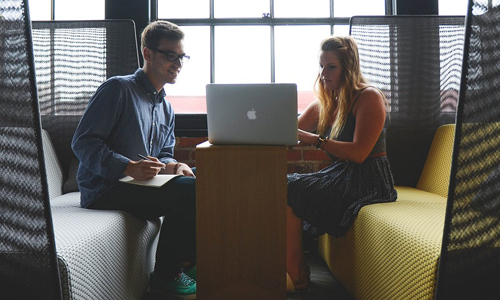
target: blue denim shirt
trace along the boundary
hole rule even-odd
[[[138,69],[134,74],[126,76],[119,76],[110,78],[98,88],[88,105],[75,132],[72,142],[72,148],[80,163],[78,168],[77,179],[81,195],[81,207],[87,207],[111,188],[119,183],[130,160],[139,160],[138,154],[154,156],[164,163],[177,162],[173,157],[175,143],[174,128],[175,115],[169,102],[164,99],[165,93],[163,89],[158,92],[142,69]]]

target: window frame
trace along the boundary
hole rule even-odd
[[[213,63],[215,59],[215,47],[214,34],[215,26],[269,26],[271,31],[271,82],[275,82],[275,53],[274,32],[275,26],[296,25],[330,25],[330,34],[334,34],[334,25],[349,25],[350,17],[334,17],[334,0],[329,0],[330,6],[330,17],[322,18],[274,18],[274,0],[270,0],[270,8],[269,16],[258,18],[214,18],[214,4],[215,0],[206,0],[210,2],[209,10],[210,18],[170,18],[167,20],[180,26],[210,26],[210,83],[215,83],[215,69]],[[151,14],[150,16],[151,20],[166,20],[158,18],[158,0],[151,0],[150,10]],[[393,0],[385,0],[385,15],[391,15],[393,11]]]
[[[210,26],[210,83],[215,83],[215,69],[214,65],[215,57],[215,42],[214,38],[215,26],[269,26],[271,31],[271,61],[271,82],[275,82],[275,53],[274,32],[275,26],[296,25],[330,25],[330,34],[334,34],[334,25],[349,25],[350,17],[334,17],[334,0],[329,0],[330,4],[330,17],[316,18],[274,18],[274,0],[270,0],[269,16],[258,18],[214,18],[214,4],[215,0],[206,0],[210,1],[208,18],[176,18],[162,19],[158,18],[158,0],[150,0],[150,20],[168,20],[180,26]],[[176,136],[187,137],[207,137],[207,132],[206,113],[193,114],[187,113],[176,113]],[[385,15],[391,15],[394,13],[396,4],[394,0],[385,0]]]
[[[346,17],[333,17],[334,13],[334,0],[329,0],[330,4],[330,17],[326,18],[274,18],[273,15],[274,0],[270,0],[270,18],[214,18],[214,0],[208,0],[210,3],[210,14],[209,18],[186,19],[182,18],[168,20],[182,26],[210,26],[211,35],[210,38],[210,82],[214,82],[215,78],[215,71],[213,63],[215,54],[214,39],[214,30],[215,26],[233,25],[237,26],[254,25],[271,26],[271,82],[275,82],[275,69],[274,30],[275,26],[286,25],[329,25],[333,34],[335,25],[349,25],[350,18]],[[206,113],[176,113],[176,136],[183,137],[207,137],[207,122]],[[149,2],[149,21],[158,20],[158,0],[140,0],[145,2]],[[385,15],[391,15],[395,14],[397,7],[397,0],[385,0]],[[55,20],[55,12],[57,8],[56,0],[51,0],[51,20]],[[105,0],[106,10],[116,0]],[[142,25],[141,21],[136,18],[132,18],[137,24]],[[106,12],[106,19],[110,15]]]
[[[38,21],[60,21],[65,19],[57,20],[55,19],[56,15],[56,10],[57,6],[56,4],[56,0],[50,0],[50,19],[46,20],[35,20]],[[106,2],[109,0],[104,0],[104,4],[106,7]],[[105,9],[104,7],[104,11],[105,13]]]

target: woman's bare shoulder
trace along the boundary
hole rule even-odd
[[[360,97],[363,96],[372,96],[382,97],[381,91],[377,88],[373,86],[368,86],[370,85],[363,87],[361,91],[360,89]]]
[[[357,97],[359,97],[358,98],[353,109],[355,110],[365,106],[372,107],[378,106],[379,107],[384,107],[385,105],[385,101],[383,95],[382,95],[380,90],[376,88],[371,86],[367,86],[362,90],[360,92]]]

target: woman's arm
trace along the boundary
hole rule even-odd
[[[303,131],[312,132],[316,131],[318,125],[319,111],[319,100],[315,100],[310,104],[308,106],[299,117],[298,120],[298,128]]]
[[[332,155],[341,159],[352,161],[358,163],[362,163],[369,155],[380,135],[384,126],[386,115],[385,103],[381,94],[375,88],[367,88],[361,94],[353,109],[353,113],[356,117],[356,121],[353,142],[344,142],[327,139],[321,146],[323,150]],[[314,145],[318,144],[318,135],[299,130],[299,140],[304,143]]]

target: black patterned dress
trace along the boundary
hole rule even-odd
[[[355,217],[363,206],[370,204],[395,201],[397,196],[388,158],[384,155],[380,156],[368,157],[361,165],[351,161],[339,160],[331,156],[334,161],[331,165],[315,173],[301,174],[288,174],[288,204],[293,210],[296,215],[304,221],[304,229],[315,236],[326,232],[336,237],[343,236],[350,227]],[[345,125],[335,140],[349,142],[353,141],[356,117],[350,112]],[[370,154],[386,152],[386,129],[385,127]]]

